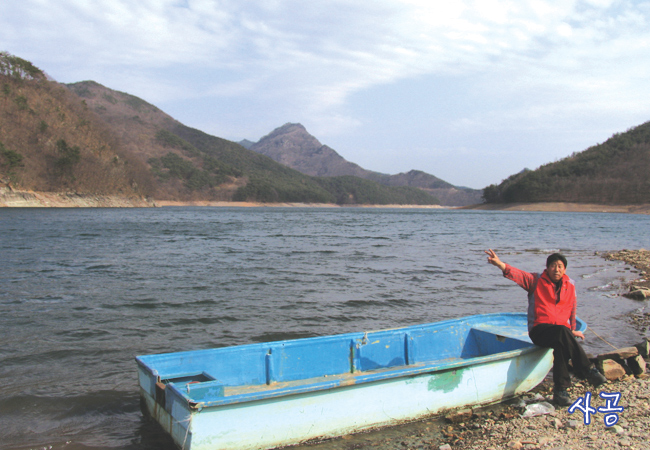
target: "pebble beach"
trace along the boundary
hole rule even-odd
[[[379,435],[362,433],[300,447],[318,450],[359,450],[364,449],[387,450],[464,450],[539,449],[560,450],[619,449],[623,448],[640,450],[650,448],[647,435],[650,428],[650,377],[640,377],[628,376],[619,381],[609,382],[595,389],[586,382],[576,382],[569,391],[571,398],[575,400],[582,398],[584,406],[586,393],[591,392],[589,406],[597,411],[589,415],[589,424],[585,424],[585,415],[579,408],[569,414],[569,408],[552,405],[552,381],[550,377],[528,394],[503,403],[473,410],[468,409],[416,423],[402,425],[384,431]],[[600,398],[599,393],[611,394],[620,392],[620,401],[616,404],[624,410],[617,414],[617,423],[612,426],[605,426],[605,416],[610,413],[598,412],[598,408],[607,408],[607,399]],[[546,409],[545,413],[528,417],[526,411],[535,405],[541,405],[540,409]]]
[[[595,389],[587,383],[575,383],[569,391],[572,400],[583,399],[582,405],[584,409],[576,408],[571,414],[568,407],[559,407],[552,405],[554,410],[548,413],[530,417],[524,417],[526,410],[522,403],[550,405],[552,396],[552,382],[547,380],[531,394],[502,406],[499,411],[480,412],[467,422],[448,426],[447,432],[450,436],[451,442],[443,443],[428,448],[451,449],[539,449],[544,448],[560,450],[603,449],[617,449],[622,447],[633,449],[645,449],[649,448],[647,431],[650,427],[650,380],[647,376],[639,378],[632,376],[619,381],[609,382]],[[600,393],[609,394],[620,393],[620,401],[616,404],[624,410],[617,413],[617,423],[611,426],[605,426],[605,419],[610,413],[599,412],[599,408],[607,410],[607,402],[614,408],[612,399],[600,398]],[[592,394],[588,405],[595,409],[596,413],[584,412],[588,391]]]

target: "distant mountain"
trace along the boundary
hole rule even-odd
[[[406,173],[401,173],[394,175],[389,175],[374,173],[368,176],[368,179],[375,181],[388,186],[406,186],[420,189],[427,192],[440,200],[441,205],[450,206],[462,206],[478,204],[482,202],[481,196],[482,191],[464,187],[457,187],[423,171],[412,170]]]
[[[87,107],[95,112],[119,137],[122,143],[138,160],[147,165],[155,180],[155,199],[189,201],[198,200],[276,202],[366,204],[439,204],[437,199],[416,189],[407,190],[384,186],[374,183],[370,185],[346,182],[333,186],[280,164],[269,158],[233,142],[222,139],[184,125],[145,101],[129,94],[112,90],[92,81],[69,84],[68,88],[82,98]]]
[[[308,175],[317,176],[338,176],[349,175],[367,178],[371,172],[364,169],[353,163],[349,162],[328,146],[323,145],[300,124],[287,123],[273,131],[252,145],[249,149],[265,155],[282,164]]]
[[[239,142],[238,143],[243,147],[250,150],[250,149],[254,144],[254,142],[245,139]]]
[[[535,170],[525,170],[508,178],[499,184],[486,187],[483,196],[487,203],[573,202],[620,205],[650,203],[650,121],[622,133],[617,133],[603,143],[594,146],[556,162],[544,165]]]
[[[116,132],[124,146],[141,161],[148,166],[156,181],[155,198],[159,200],[191,201],[196,200],[229,201],[233,200],[269,202],[276,201],[314,202],[331,202],[335,197],[300,172],[288,170],[271,159],[245,149],[238,144],[212,136],[185,126],[154,106],[132,95],[112,90],[91,80],[67,85],[72,90]]]
[[[412,171],[395,175],[389,175],[364,169],[356,164],[348,161],[331,148],[320,143],[315,137],[308,133],[303,125],[294,123],[287,123],[251,145],[249,141],[242,141],[241,144],[252,150],[267,156],[280,163],[308,175],[326,177],[330,177],[350,175],[374,181],[386,186],[401,187],[411,187],[423,190],[435,196],[440,200],[442,205],[455,206],[463,206],[481,202],[481,191],[467,188],[458,188],[434,176],[421,171]]]

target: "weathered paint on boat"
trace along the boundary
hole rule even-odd
[[[363,430],[417,419],[449,409],[496,402],[530,390],[542,381],[552,366],[552,350],[535,347],[528,338],[526,314],[505,313],[472,316],[430,324],[387,330],[318,337],[195,351],[141,356],[137,357],[141,396],[149,414],[168,432],[179,447],[194,450],[233,450],[266,449],[293,444],[312,439],[339,436]],[[584,322],[578,321],[580,330],[586,330]]]

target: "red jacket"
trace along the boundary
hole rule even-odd
[[[574,282],[568,276],[564,275],[561,281],[562,285],[558,295],[556,292],[556,287],[549,277],[546,270],[541,274],[524,272],[507,264],[504,273],[505,277],[515,282],[528,292],[528,327],[529,331],[538,324],[547,324],[564,325],[573,330],[577,327],[575,322],[577,300]]]

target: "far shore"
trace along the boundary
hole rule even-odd
[[[413,208],[436,209],[445,209],[454,208],[438,205],[401,205],[397,204],[379,205],[362,205],[356,204],[344,205],[340,205],[332,203],[302,203],[286,202],[268,203],[254,202],[198,201],[174,201],[156,200],[155,205],[159,207],[180,206],[200,206],[223,207],[297,207],[320,208],[344,208],[348,207],[371,208]]]
[[[454,206],[428,205],[401,205],[397,204],[381,205],[341,205],[330,203],[299,203],[285,202],[271,203],[249,202],[211,201],[204,200],[186,201],[145,199],[138,197],[123,197],[119,196],[67,193],[40,192],[12,190],[0,186],[0,207],[48,207],[63,208],[86,207],[173,207],[190,206],[213,207],[298,207],[321,208],[344,208],[349,207],[378,208],[425,209],[455,209],[478,210],[513,211],[568,212],[588,212],[650,214],[650,204],[630,205],[604,205],[598,204],[553,202],[543,203],[481,204],[460,207]]]
[[[551,212],[585,212],[620,213],[643,214],[650,214],[650,204],[628,205],[611,205],[580,203],[546,202],[541,203],[521,203],[499,204],[480,204],[463,207],[460,209],[486,210],[509,211],[528,211]]]

